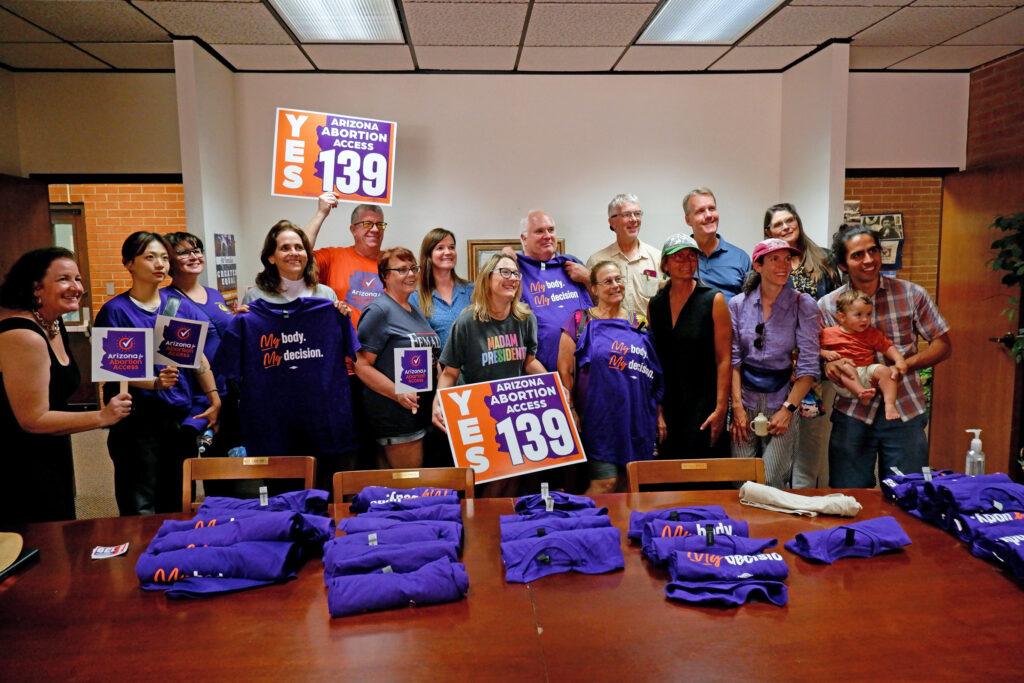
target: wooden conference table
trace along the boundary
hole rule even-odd
[[[843,559],[832,565],[815,565],[781,549],[790,569],[788,605],[780,608],[760,602],[729,609],[688,606],[665,600],[666,572],[652,569],[625,537],[630,510],[721,503],[732,517],[749,521],[751,536],[779,538],[779,547],[799,532],[831,527],[851,520],[832,517],[801,518],[739,505],[735,490],[604,495],[596,498],[623,533],[625,570],[603,575],[564,574],[546,577],[528,585],[505,583],[499,548],[497,515],[513,512],[510,498],[465,501],[465,562],[470,580],[469,597],[457,603],[330,619],[320,563],[311,560],[291,583],[201,600],[169,600],[161,593],[140,590],[134,564],[164,518],[184,515],[104,519],[30,525],[21,529],[27,546],[40,547],[42,561],[0,585],[0,680],[283,680],[493,680],[672,680],[991,679],[1019,675],[1018,653],[1024,640],[1024,591],[996,567],[970,556],[963,543],[883,502],[878,491],[849,490],[865,507],[856,520],[893,514],[914,542],[902,552],[869,559]],[[94,562],[89,557],[93,545],[112,546],[130,540],[128,555]]]

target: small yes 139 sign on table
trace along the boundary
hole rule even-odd
[[[397,126],[394,122],[319,112],[280,108],[276,110],[274,166],[272,173],[272,195],[315,198],[326,192],[335,192],[341,200],[388,205],[392,204],[392,182],[395,159],[395,139]]]
[[[474,468],[477,484],[587,461],[565,398],[565,391],[555,372],[446,388],[438,392],[456,466]]]

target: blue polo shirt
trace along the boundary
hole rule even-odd
[[[474,288],[474,283],[459,283],[454,286],[451,305],[445,301],[436,291],[432,292],[433,314],[427,319],[431,327],[438,335],[440,342],[440,348],[444,348],[454,322],[462,311],[471,304],[471,299]],[[409,302],[419,309],[419,291],[414,291],[409,298]]]
[[[705,284],[721,291],[727,300],[741,292],[742,285],[752,266],[752,261],[748,254],[736,246],[729,243],[718,233],[718,247],[707,257],[703,251],[699,251],[699,277]]]

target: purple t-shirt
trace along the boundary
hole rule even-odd
[[[611,526],[610,518],[606,515],[594,515],[590,516],[578,516],[563,518],[554,517],[550,518],[506,523],[500,525],[501,542],[541,537],[557,531],[565,531],[577,529],[594,528]]]
[[[557,359],[562,326],[573,311],[593,305],[586,287],[570,279],[564,268],[564,264],[569,261],[580,263],[575,257],[557,254],[545,263],[519,253],[517,266],[522,274],[522,300],[529,305],[537,318],[538,330],[538,348],[536,356],[547,371],[554,371],[557,367]]]
[[[345,358],[354,358],[359,346],[350,319],[340,315],[329,300],[309,297],[281,305],[259,300],[251,302],[248,313],[236,316],[229,325],[214,362],[227,378],[241,381],[240,404],[243,441],[249,456],[260,457],[302,452],[308,454],[340,454],[358,447],[352,421],[351,395]]]
[[[730,519],[721,505],[709,505],[707,506],[693,506],[662,509],[644,512],[634,510],[630,512],[630,520],[628,534],[628,538],[633,541],[641,541],[644,528],[647,523],[660,519],[674,522],[685,521],[718,520],[726,520]]]
[[[443,558],[453,561],[458,560],[458,548],[456,544],[445,541],[426,541],[394,545],[372,546],[330,545],[324,552],[324,571],[325,583],[329,583],[332,577],[352,574],[383,573],[387,571],[406,573],[416,570],[430,562]]]
[[[451,496],[457,496],[456,492],[452,489],[433,487],[417,487],[405,489],[380,486],[367,486],[354,496],[351,502],[350,511],[354,513],[366,512],[375,506],[386,506],[403,501],[422,498],[427,499],[432,503],[436,501],[438,504],[449,503]],[[378,507],[375,509],[395,509],[390,507]]]
[[[147,552],[159,553],[182,549],[192,546],[228,546],[247,541],[283,541],[322,545],[330,539],[319,526],[309,524],[301,514],[293,512],[266,512],[228,522],[193,528],[189,530],[173,531],[162,534],[158,532],[147,548]]]
[[[290,511],[326,516],[327,512],[327,501],[329,492],[319,489],[307,489],[305,490],[293,491],[269,497],[266,505],[261,505],[259,499],[248,499],[229,497],[208,496],[198,510],[198,514],[221,513],[231,510]]]
[[[349,575],[334,577],[328,583],[328,608],[332,617],[340,617],[364,612],[398,608],[410,605],[422,606],[460,600],[469,589],[469,581],[463,564],[442,557],[408,573],[376,573]]]
[[[912,542],[894,517],[885,516],[876,518],[816,531],[797,534],[795,538],[785,544],[786,549],[807,559],[830,564],[836,560],[848,557],[873,557],[878,554],[895,550]]]
[[[462,518],[461,505],[454,503],[443,503],[424,507],[406,509],[366,511],[360,514],[359,518],[370,518],[387,519],[403,521],[424,520],[435,520],[461,522]]]
[[[652,337],[624,319],[591,319],[584,327],[576,343],[576,371],[573,395],[580,422],[580,430],[584,448],[589,458],[624,466],[630,461],[652,459],[657,435],[657,408],[663,392],[662,372]],[[575,325],[571,315],[562,330],[573,336]]]
[[[621,534],[615,526],[554,532],[541,537],[501,542],[502,561],[506,566],[506,582],[526,583],[551,574],[573,571],[588,574],[604,573],[625,567],[621,545]]]

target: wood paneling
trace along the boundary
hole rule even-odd
[[[968,428],[981,428],[987,459],[987,472],[1009,472],[1013,453],[1018,446],[1014,442],[1014,391],[1021,371],[1002,346],[988,340],[1017,330],[1020,320],[1010,322],[1000,312],[1009,306],[1007,296],[1020,294],[1000,284],[1001,274],[992,271],[989,262],[993,255],[989,245],[1003,233],[989,228],[996,215],[1024,211],[1024,165],[995,169],[960,173],[945,178],[938,293],[938,305],[951,327],[952,357],[935,368],[931,426],[930,464],[934,468],[952,468],[962,472],[970,437],[963,431]]]
[[[48,190],[45,184],[35,180],[0,174],[0,233],[4,240],[4,247],[0,252],[0,279],[6,274],[17,258],[29,250],[51,246],[53,242],[49,212]]]

